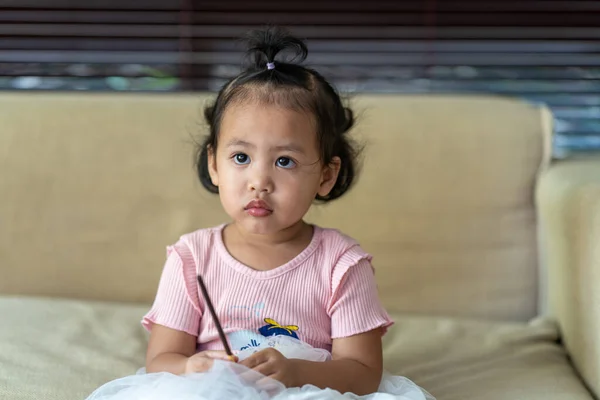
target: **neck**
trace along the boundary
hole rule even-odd
[[[301,220],[293,225],[285,229],[272,234],[259,234],[249,233],[235,223],[231,224],[231,228],[234,233],[239,239],[252,246],[260,247],[263,246],[273,246],[293,242],[305,237],[306,234],[312,235],[312,227],[302,220]]]

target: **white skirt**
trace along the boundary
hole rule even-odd
[[[176,375],[164,372],[148,374],[142,369],[135,375],[125,377],[107,383],[93,392],[86,400],[335,400],[339,399],[370,400],[436,400],[431,395],[407,378],[384,373],[378,392],[369,395],[361,396],[350,393],[343,394],[331,389],[320,389],[311,385],[306,385],[300,388],[287,388],[279,382],[264,376],[239,364],[216,360],[212,368],[207,372],[187,375]],[[255,352],[267,347],[274,347],[288,358],[296,358],[314,361],[326,361],[331,355],[325,350],[313,348],[302,342],[287,336],[274,336],[259,347],[245,350],[236,355],[242,360]]]

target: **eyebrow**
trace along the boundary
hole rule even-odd
[[[303,148],[297,145],[291,143],[286,145],[276,146],[273,150],[280,151],[287,151],[302,154],[306,153]],[[254,144],[248,142],[240,139],[233,139],[227,143],[227,147],[242,147],[257,148]]]
[[[250,147],[254,148],[255,146],[252,144],[246,141],[238,139],[232,139],[227,143],[227,147],[238,147],[236,146],[243,147]]]
[[[275,147],[275,150],[280,151],[286,151],[293,152],[301,154],[304,154],[304,150],[301,147],[294,144],[287,144],[289,145],[284,145]]]

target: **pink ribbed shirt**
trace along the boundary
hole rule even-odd
[[[167,260],[163,270],[154,304],[141,323],[149,331],[154,323],[198,336],[198,350],[219,349],[223,348],[211,317],[204,304],[195,275],[202,274],[216,311],[234,351],[258,344],[266,336],[277,334],[293,336],[315,347],[331,350],[332,340],[362,333],[378,328],[387,328],[393,323],[379,301],[370,255],[362,250],[357,242],[335,230],[315,227],[310,244],[298,255],[286,264],[268,271],[257,271],[235,260],[226,249],[222,239],[223,226],[199,230],[182,236],[177,243],[167,248]]]

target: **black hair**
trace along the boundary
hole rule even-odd
[[[357,172],[357,161],[358,151],[346,134],[354,125],[353,111],[343,105],[339,95],[323,76],[316,71],[298,64],[306,59],[308,51],[304,42],[293,36],[285,29],[278,27],[269,27],[249,32],[246,37],[248,47],[242,72],[227,82],[220,90],[214,102],[205,108],[204,116],[209,128],[209,134],[199,147],[197,155],[197,172],[202,185],[211,193],[218,193],[218,187],[212,184],[208,170],[208,150],[216,151],[218,144],[220,125],[225,111],[229,105],[250,100],[279,105],[293,110],[306,112],[313,115],[316,124],[321,162],[326,165],[332,162],[333,157],[340,157],[341,165],[339,175],[330,193],[325,196],[316,195],[316,200],[327,202],[340,197],[353,185]],[[294,57],[286,59],[291,53]]]

